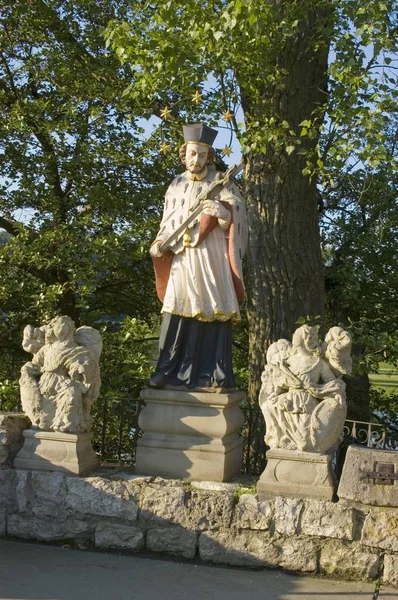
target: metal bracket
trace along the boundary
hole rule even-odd
[[[376,463],[373,472],[368,472],[363,474],[360,479],[362,480],[367,479],[372,479],[375,485],[394,485],[394,481],[398,481],[398,472],[394,472],[394,463]]]

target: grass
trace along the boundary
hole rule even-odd
[[[371,384],[377,389],[383,389],[389,392],[393,392],[398,393],[398,369],[392,365],[387,363],[380,363],[379,369],[377,373],[370,374],[369,376]]]

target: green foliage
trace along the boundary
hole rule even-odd
[[[120,397],[138,398],[138,388],[148,375],[147,343],[134,341],[139,337],[153,336],[157,328],[153,317],[160,309],[154,293],[153,272],[147,249],[157,227],[164,188],[177,162],[159,158],[156,139],[146,139],[136,117],[119,101],[132,73],[128,67],[121,67],[117,59],[105,50],[101,30],[111,18],[128,16],[128,2],[80,0],[49,3],[39,0],[32,3],[9,3],[0,8],[0,227],[4,229],[0,239],[0,342],[2,349],[0,364],[1,398],[3,409],[15,409],[18,404],[17,382],[20,366],[30,357],[21,350],[22,329],[27,323],[43,324],[56,314],[68,314],[79,324],[91,325],[104,331],[103,392],[95,411],[97,439],[100,434],[104,403],[121,406]],[[131,424],[136,418],[124,402],[126,417],[122,436],[131,437]],[[118,419],[109,417],[107,423],[111,438],[118,439]]]
[[[127,441],[131,455],[136,433],[135,400],[150,371],[159,306],[154,294],[152,268],[146,253],[157,227],[164,190],[178,166],[176,151],[159,157],[159,142],[169,142],[173,152],[179,144],[181,120],[205,120],[213,126],[228,109],[232,114],[226,125],[237,137],[246,156],[256,153],[300,162],[303,177],[320,177],[324,251],[327,275],[328,314],[331,320],[350,324],[360,348],[357,368],[365,370],[376,367],[378,358],[397,359],[396,276],[392,265],[396,252],[396,210],[392,172],[395,153],[391,132],[396,100],[395,56],[397,49],[395,1],[307,0],[300,2],[266,2],[262,0],[134,2],[127,0],[37,0],[23,3],[3,3],[0,12],[0,226],[7,234],[0,233],[0,390],[2,405],[12,409],[17,404],[16,385],[19,367],[27,358],[20,348],[22,328],[28,323],[43,323],[55,314],[69,314],[78,322],[99,327],[104,335],[103,392],[95,411],[97,444],[105,414],[113,446],[107,454],[117,454],[119,438]],[[326,101],[304,118],[286,120],[283,112],[303,82],[292,81],[289,49],[298,41],[309,62],[318,51],[332,47]],[[247,388],[247,325],[244,321],[236,330],[234,356],[238,385]],[[172,117],[148,137],[140,119],[159,115],[169,105]],[[257,427],[253,406],[247,404],[247,431]],[[122,429],[110,413],[125,411]],[[243,107],[245,124],[236,122],[237,108]],[[196,91],[202,92],[203,100],[197,104],[191,98]],[[276,162],[262,166],[277,174]]]

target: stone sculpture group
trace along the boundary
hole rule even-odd
[[[31,421],[33,428],[46,431],[58,431],[66,433],[90,432],[92,422],[90,412],[91,406],[98,396],[101,384],[99,362],[102,349],[102,341],[99,332],[91,327],[81,327],[76,330],[74,322],[67,315],[54,318],[48,325],[40,327],[25,326],[22,345],[24,350],[33,354],[33,358],[22,367],[21,372],[20,384],[22,408]]]
[[[316,452],[328,452],[340,442],[347,411],[345,392],[345,384],[342,379],[342,375],[350,373],[352,364],[350,355],[351,339],[348,333],[340,327],[332,327],[326,336],[323,348],[318,344],[318,328],[303,324],[293,335],[292,342],[282,339],[272,344],[267,351],[267,363],[262,375],[262,385],[259,400],[266,423],[266,444],[271,448]]]
[[[163,304],[159,359],[149,387],[141,392],[146,404],[139,420],[144,435],[139,440],[136,459],[137,472],[141,473],[186,478],[225,480],[240,473],[242,441],[238,433],[244,421],[238,406],[244,395],[236,390],[232,368],[232,324],[239,319],[239,304],[244,298],[242,262],[247,240],[246,211],[233,177],[240,167],[224,178],[215,171],[213,142],[218,132],[202,124],[184,126],[184,143],[180,150],[180,157],[186,168],[185,173],[176,177],[167,190],[160,229],[150,250],[155,266],[158,294]],[[345,388],[341,375],[351,372],[351,338],[342,328],[332,327],[320,348],[317,328],[304,325],[294,333],[292,342],[282,339],[272,344],[268,350],[259,399],[266,423],[266,443],[270,449],[268,456],[271,465],[276,452],[283,452],[283,460],[292,461],[292,453],[301,453],[309,466],[314,464],[314,455],[329,455],[339,442],[346,414]],[[41,327],[26,326],[22,347],[34,357],[22,367],[20,383],[22,407],[32,424],[32,431],[80,435],[91,432],[90,407],[98,396],[100,387],[99,361],[102,345],[100,334],[90,326],[77,329],[69,317],[62,316]],[[303,479],[308,484],[330,477],[328,457],[325,466]]]

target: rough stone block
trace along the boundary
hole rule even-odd
[[[66,505],[80,513],[92,515],[97,515],[109,517],[117,517],[133,521],[137,519],[138,509],[137,501],[135,496],[124,482],[107,480],[97,477],[92,477],[81,479],[69,477],[66,479],[67,485],[67,491],[65,501]]]
[[[22,433],[25,429],[29,428],[31,424],[29,418],[22,413],[0,413],[0,465],[5,464],[9,464],[11,465],[17,453],[22,447],[24,440]]]
[[[234,497],[230,494],[212,492],[192,491],[188,493],[188,501],[187,524],[189,528],[201,531],[222,528],[229,528],[232,520],[234,504]]]
[[[15,501],[15,505],[13,508],[12,512],[17,511],[21,513],[26,512],[28,505],[28,501],[32,494],[30,492],[31,488],[30,485],[31,473],[27,471],[21,471],[17,470],[16,473]]]
[[[301,516],[303,510],[304,504],[303,500],[294,498],[276,497],[275,500],[274,510],[275,514],[275,528],[278,533],[289,535],[293,535],[298,533],[299,529],[300,516]]]
[[[0,469],[0,509],[6,507],[11,508],[12,504],[14,504],[14,495],[15,483],[16,475],[14,470],[9,468]]]
[[[343,542],[339,540],[326,540],[322,547],[320,557],[320,569],[321,573],[340,577],[344,579],[371,579],[375,578],[379,575],[380,561],[380,554],[368,551],[359,544],[355,542],[351,543]]]
[[[318,544],[316,541],[309,538],[295,537],[297,538],[286,539],[280,542],[275,542],[280,551],[279,564],[283,568],[294,571],[311,572],[317,572],[318,554]]]
[[[187,530],[179,526],[172,526],[168,527],[164,527],[151,529],[147,530],[146,543],[147,550],[158,552],[164,552],[176,555],[180,555],[186,558],[194,558],[196,551],[197,539],[198,535],[197,532]]]
[[[7,464],[9,455],[7,447],[4,444],[2,438],[2,434],[0,434],[0,466]]]
[[[7,526],[7,534],[14,537],[26,539],[34,539],[42,541],[77,540],[90,539],[93,533],[93,529],[88,522],[75,519],[68,519],[64,521],[53,519],[35,517],[16,514],[8,515]]]
[[[372,511],[366,516],[363,528],[361,541],[364,545],[375,547],[394,552],[398,552],[398,510],[389,509]]]
[[[384,558],[384,566],[383,583],[388,584],[392,586],[398,587],[398,555],[390,555],[386,554]]]
[[[350,507],[323,501],[310,500],[306,501],[301,523],[301,532],[305,535],[321,536],[330,537],[348,540],[352,540],[354,536],[355,520],[355,515],[354,510]]]
[[[5,508],[0,508],[0,537],[6,535],[6,512]]]
[[[165,525],[169,523],[176,524],[185,525],[187,520],[186,513],[186,508],[187,492],[181,487],[170,487],[150,484],[146,486],[140,499],[140,521],[142,522],[160,525]]]
[[[100,548],[112,548],[128,550],[138,550],[144,547],[144,536],[142,531],[138,527],[131,525],[121,525],[113,523],[100,523],[95,530],[95,545]]]
[[[366,477],[367,473],[377,472],[379,464],[387,464],[391,465],[394,473],[398,473],[398,453],[395,451],[373,449],[359,446],[351,445],[348,449],[344,464],[338,491],[339,498],[357,502],[364,504],[378,506],[387,506],[398,507],[398,480],[391,485],[377,485],[376,480]]]
[[[33,513],[37,516],[42,517],[46,517],[63,518],[65,511],[65,507],[64,502],[66,494],[66,478],[64,474],[59,472],[31,472],[28,491],[30,498],[29,503]]]
[[[272,515],[273,501],[260,501],[257,496],[250,494],[244,494],[239,498],[239,502],[235,507],[233,526],[239,529],[264,530],[265,531],[269,529]]]
[[[261,566],[274,567],[278,565],[280,553],[268,532],[260,532],[246,531],[233,535],[228,531],[215,531],[200,534],[199,541],[199,546],[200,556],[203,560],[221,564],[228,564],[238,566],[248,566],[257,567]]]

